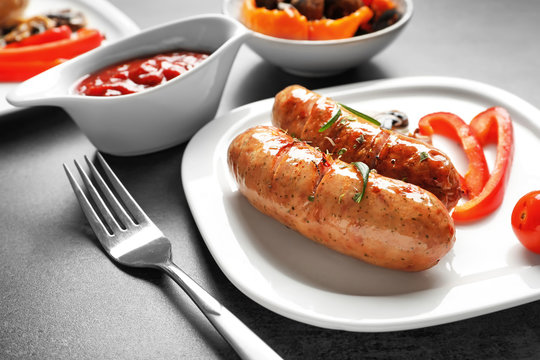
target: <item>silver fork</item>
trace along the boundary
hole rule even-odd
[[[85,159],[95,182],[105,198],[105,201],[90,178],[76,160],[75,163],[85,186],[93,201],[93,205],[89,200],[65,164],[64,168],[82,209],[94,232],[108,255],[117,262],[125,266],[156,268],[162,270],[172,278],[189,296],[219,332],[229,343],[243,359],[281,359],[271,348],[234,315],[202,288],[176,265],[172,262],[170,242],[139,206],[118,179],[100,154],[98,152],[97,156],[105,174],[120,200],[116,197],[95,167],[85,155]]]

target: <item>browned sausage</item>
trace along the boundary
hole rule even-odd
[[[334,101],[297,85],[293,85],[286,88],[276,95],[274,104],[272,121],[274,125],[286,131],[293,136],[334,155],[347,162],[360,161],[365,163],[380,174],[417,185],[431,192],[441,200],[449,210],[457,204],[462,195],[459,179],[459,174],[446,154],[430,145],[416,139],[391,131],[379,127],[351,113]],[[342,115],[327,130],[319,131],[337,112],[339,107]]]
[[[454,223],[444,205],[432,194],[415,185],[382,176],[376,173],[370,172],[363,198],[358,201],[363,185],[363,177],[354,165],[332,158],[303,142],[294,139],[277,128],[268,126],[259,126],[247,130],[235,138],[228,149],[228,163],[241,192],[254,207],[307,237],[332,249],[382,267],[407,271],[420,271],[434,266],[453,246],[455,239]]]

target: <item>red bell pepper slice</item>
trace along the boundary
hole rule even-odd
[[[442,135],[461,143],[469,162],[467,171],[461,179],[462,190],[471,198],[479,195],[487,182],[489,178],[489,170],[481,144],[474,135],[468,124],[467,124],[458,116],[454,114],[446,112],[439,112],[426,115],[420,119],[418,127],[422,135],[431,136],[435,133]]]
[[[497,152],[494,167],[488,181],[479,195],[461,205],[459,205],[454,209],[453,217],[455,221],[467,222],[479,219],[488,215],[498,208],[503,200],[506,187],[508,180],[513,159],[514,148],[513,137],[513,127],[511,117],[505,109],[500,107],[493,107],[479,114],[471,121],[470,128],[483,146],[492,142],[497,142]]]
[[[72,32],[69,26],[65,25],[60,26],[52,28],[45,31],[41,33],[30,36],[20,41],[11,43],[6,45],[4,49],[16,48],[28,46],[33,45],[38,45],[61,40],[70,39]]]
[[[0,82],[18,82],[23,81],[40,73],[67,60],[65,59],[58,59],[51,61],[39,61],[17,62],[0,62]]]
[[[63,58],[69,59],[93,49],[99,46],[103,39],[103,35],[98,30],[82,28],[78,31],[74,37],[67,39],[36,45],[32,45],[16,48],[0,49],[0,66],[6,62],[15,62],[19,61],[23,62],[34,61],[52,61]]]

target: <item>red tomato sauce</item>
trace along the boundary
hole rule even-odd
[[[110,66],[103,69],[82,79],[75,89],[76,94],[91,96],[115,96],[136,93],[162,84],[188,71],[196,66],[206,59],[210,55],[206,53],[187,51],[175,51],[142,58],[133,59]]]

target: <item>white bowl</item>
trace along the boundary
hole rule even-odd
[[[318,41],[281,39],[255,32],[246,42],[250,47],[264,59],[290,73],[303,76],[316,77],[332,75],[357,66],[366,61],[387,47],[399,34],[411,18],[413,11],[413,5],[412,0],[395,0],[401,17],[395,24],[375,32],[346,39]],[[223,13],[241,22],[241,7],[244,0],[223,0]]]
[[[214,117],[233,61],[239,48],[249,34],[244,27],[224,15],[218,14],[193,17],[149,29],[109,45],[101,47],[79,57],[44,72],[22,83],[8,94],[7,101],[16,106],[53,105],[63,107],[90,140],[100,151],[116,155],[136,155],[156,151],[179,144],[189,139],[197,130]],[[121,61],[177,49],[195,50],[210,52],[210,56],[195,68],[157,87],[133,94],[109,97],[98,97],[77,95],[72,91],[80,78],[107,66]]]

